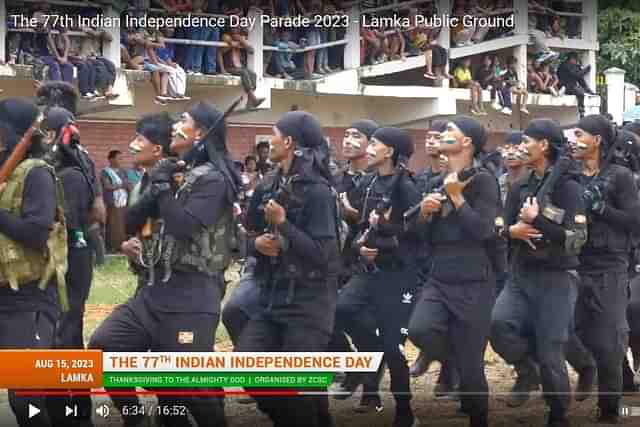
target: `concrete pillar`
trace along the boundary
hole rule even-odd
[[[585,66],[589,65],[590,69],[589,73],[585,76],[585,80],[588,84],[590,88],[594,91],[596,90],[596,79],[597,73],[596,54],[596,50],[589,50],[582,53],[582,65]]]
[[[108,59],[113,62],[117,69],[121,68],[120,34],[121,28],[124,24],[122,21],[120,25],[114,25],[104,28],[104,30],[108,31],[111,37],[111,41],[103,44],[103,55]],[[113,19],[119,19],[120,15],[112,6],[107,6],[105,12],[105,17]]]
[[[6,50],[5,50],[8,38],[7,37],[7,24],[6,0],[0,0],[0,62],[5,61],[6,55]]]
[[[607,112],[611,114],[615,123],[621,125],[623,121],[625,90],[625,85],[624,81],[625,71],[616,67],[605,70],[604,72],[606,80],[607,96]]]
[[[438,37],[437,43],[448,51],[450,50],[451,44],[450,27],[447,25],[443,25],[441,29],[440,33]],[[449,15],[452,13],[452,0],[437,0],[437,7],[438,15],[442,16],[446,14]],[[443,79],[441,84],[443,88],[448,88],[451,82],[447,79]],[[449,62],[448,60],[445,69],[446,72],[450,72],[449,66]]]
[[[517,74],[518,80],[526,85],[527,81],[527,45],[520,45],[515,47],[513,52],[514,56],[517,60]]]
[[[349,24],[345,33],[345,38],[347,42],[344,46],[344,70],[357,69],[360,65],[360,8],[356,5],[350,8],[347,12],[349,19]]]
[[[598,9],[597,0],[583,0],[582,5],[582,11],[583,15],[581,19],[582,40],[593,43],[594,47],[597,40]]]
[[[515,24],[515,34],[528,34],[528,0],[514,0],[514,6],[515,14],[514,18]]]
[[[249,29],[248,40],[249,43],[254,49],[253,53],[247,56],[247,66],[257,74],[258,85],[263,76],[263,29],[261,20],[262,10],[253,7],[249,9],[248,16],[251,18],[255,18],[255,24]]]

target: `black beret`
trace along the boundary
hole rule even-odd
[[[19,138],[23,136],[37,118],[39,114],[39,111],[35,104],[26,98],[8,98],[0,102],[0,120],[11,124]]]
[[[377,123],[371,120],[363,119],[365,120],[359,120],[352,123],[350,127],[356,129],[363,134],[369,139],[371,138],[374,133],[379,127]]]
[[[412,155],[414,151],[414,143],[410,134],[405,130],[393,127],[383,127],[376,130],[372,137],[386,145],[394,148],[394,161],[396,161],[398,156],[403,156],[408,160]]]
[[[451,120],[460,130],[463,134],[471,139],[474,146],[476,155],[480,154],[483,150],[488,138],[484,127],[476,120],[467,116],[458,116]]]
[[[285,113],[281,119],[276,122],[275,127],[285,136],[290,136],[299,146],[307,148],[315,148],[320,146],[326,144],[321,125],[317,119],[311,114],[305,111],[298,110]]]

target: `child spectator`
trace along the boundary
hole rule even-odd
[[[528,93],[525,84],[518,79],[517,60],[514,56],[508,58],[506,72],[504,76],[504,84],[510,89],[511,93],[515,98],[515,102],[519,107],[520,111],[525,114],[530,114],[526,107],[528,100]]]
[[[172,98],[167,95],[169,74],[170,70],[163,64],[159,60],[156,49],[164,46],[157,33],[148,33],[145,42],[146,49],[145,53],[143,69],[151,73],[151,80],[156,96],[154,100],[155,104],[163,106],[167,105],[166,101]]]
[[[253,48],[247,41],[246,33],[238,27],[232,27],[223,37],[223,41],[230,47],[218,48],[218,62],[220,66],[220,71],[223,75],[228,73],[240,76],[244,91],[247,95],[247,99],[246,108],[255,108],[263,102],[265,98],[257,98],[255,94],[257,79],[256,73],[246,67],[246,52],[253,53]]]
[[[470,90],[471,104],[471,113],[474,115],[487,115],[482,100],[482,88],[478,82],[473,79],[471,68],[471,59],[467,57],[463,59],[462,63],[454,70],[454,78],[455,86],[459,88],[467,88]]]
[[[557,97],[563,95],[565,90],[564,88],[558,89],[559,81],[557,76],[551,69],[549,64],[542,64],[538,67],[537,72],[540,78],[541,85],[539,89],[539,93],[547,93]]]
[[[162,31],[163,37],[159,40],[163,46],[156,49],[157,56],[160,63],[166,66],[165,68],[168,72],[168,95],[177,100],[188,100],[191,98],[186,96],[185,97],[187,76],[185,71],[175,60],[175,45],[165,42],[163,38],[172,38],[174,33],[174,29],[166,26]]]

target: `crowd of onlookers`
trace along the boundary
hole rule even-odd
[[[474,57],[466,57],[456,63],[453,69],[453,76],[452,83],[453,87],[470,89],[471,113],[477,115],[485,115],[486,111],[482,96],[482,90],[489,90],[491,106],[496,110],[508,115],[512,114],[514,104],[522,113],[529,114],[526,106],[529,93],[542,94],[548,94],[554,96],[573,95],[577,97],[580,115],[584,113],[584,95],[596,95],[585,80],[585,76],[591,71],[589,66],[583,67],[579,60],[579,55],[575,52],[569,52],[557,66],[555,61],[541,61],[532,57],[527,60],[527,78],[525,82],[518,78],[518,63],[515,57],[503,58],[497,55],[486,55]]]

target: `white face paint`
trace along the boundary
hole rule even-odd
[[[351,147],[358,150],[361,149],[361,145],[360,142],[352,139],[348,139],[344,141],[344,145],[347,146]]]
[[[370,146],[366,149],[366,153],[371,156],[373,156],[375,157],[377,153],[376,153],[375,149],[371,146]]]

